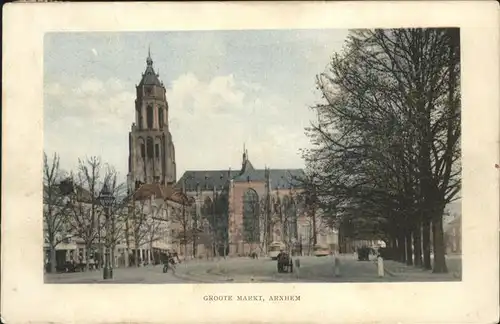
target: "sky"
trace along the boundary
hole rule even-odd
[[[315,85],[316,75],[324,71],[334,53],[342,49],[347,30],[326,30],[209,31],[156,32],[146,33],[47,33],[44,39],[44,151],[50,155],[56,152],[60,155],[61,166],[66,172],[75,169],[79,158],[97,156],[114,167],[124,179],[128,170],[128,133],[135,118],[135,87],[145,69],[149,46],[156,71],[166,86],[169,105],[169,123],[176,151],[177,175],[178,179],[187,170],[240,169],[243,144],[247,149],[250,160],[256,168],[301,168],[305,166],[299,150],[311,146],[303,131],[316,116],[309,107],[321,101],[321,95]]]

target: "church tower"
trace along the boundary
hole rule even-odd
[[[135,113],[135,121],[132,125],[129,135],[129,181],[134,184],[136,188],[142,183],[157,183],[165,185],[175,183],[176,177],[175,149],[169,127],[169,109],[166,97],[166,90],[163,84],[159,79],[159,75],[153,70],[153,61],[151,57],[150,51],[148,51],[147,64],[146,69],[139,84],[136,88]]]

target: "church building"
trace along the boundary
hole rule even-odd
[[[153,190],[152,187],[168,188],[160,191],[181,193],[193,206],[190,216],[189,230],[193,235],[188,254],[242,256],[254,252],[265,254],[272,242],[281,242],[285,244],[310,253],[315,242],[321,242],[321,237],[329,244],[322,232],[324,228],[319,221],[314,221],[301,198],[300,193],[303,189],[300,184],[300,179],[304,173],[302,169],[259,169],[254,167],[250,161],[248,151],[243,149],[241,169],[233,170],[229,169],[211,170],[190,170],[185,172],[177,182],[176,173],[175,146],[169,128],[169,108],[164,85],[155,71],[150,53],[148,53],[146,70],[136,88],[135,119],[129,134],[129,169],[128,180],[130,190]],[[172,238],[178,234],[171,233]],[[311,227],[315,224],[316,230]]]
[[[248,151],[243,149],[241,169],[201,170],[186,171],[178,181],[176,187],[182,190],[198,204],[200,218],[208,221],[212,235],[216,237],[216,253],[220,255],[238,256],[244,256],[254,252],[262,254],[269,250],[271,244],[279,242],[301,254],[308,254],[313,253],[314,243],[328,245],[332,248],[337,244],[335,234],[324,226],[317,215],[312,215],[300,194],[303,190],[300,180],[304,173],[302,169],[272,169],[268,168],[260,169],[254,167],[250,161]],[[312,217],[316,217],[316,222],[312,221]],[[315,224],[316,230],[312,230]]]
[[[135,116],[135,121],[132,125],[129,135],[129,181],[135,184],[136,190],[141,183],[158,183],[165,186],[174,184],[176,179],[175,149],[169,127],[169,107],[166,95],[166,90],[164,85],[159,79],[159,75],[153,70],[153,61],[149,52],[146,62],[147,66],[140,82],[136,87]]]

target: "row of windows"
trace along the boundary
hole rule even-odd
[[[153,106],[149,105],[148,105],[146,109],[146,122],[147,126],[145,126],[149,129],[153,129],[154,119],[154,115]],[[164,118],[164,108],[159,106],[157,107],[158,111],[159,129],[163,129],[165,121]],[[141,112],[139,112],[139,129],[143,129],[143,117]]]
[[[140,148],[141,152],[141,156],[142,158],[146,157],[146,153],[148,158],[154,158],[152,157],[159,158],[160,156],[160,147],[158,143],[154,145],[154,151],[153,149],[153,141],[150,137],[147,140],[147,151],[146,149],[146,145],[142,143],[141,144]]]
[[[148,158],[152,158],[153,156],[153,143],[149,143],[148,141],[148,149],[147,154],[148,152]],[[160,158],[160,146],[159,144],[155,144],[154,155],[155,158]],[[146,157],[146,146],[143,144],[141,144],[141,156],[142,158]]]

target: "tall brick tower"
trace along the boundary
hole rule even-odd
[[[174,184],[176,180],[176,173],[175,150],[171,134],[169,130],[169,120],[168,116],[169,108],[166,96],[166,90],[159,78],[159,74],[155,73],[151,56],[150,51],[148,51],[147,64],[146,69],[139,84],[136,88],[135,113],[135,123],[133,123],[129,135],[129,181],[137,187],[140,183],[158,183],[164,185]]]

